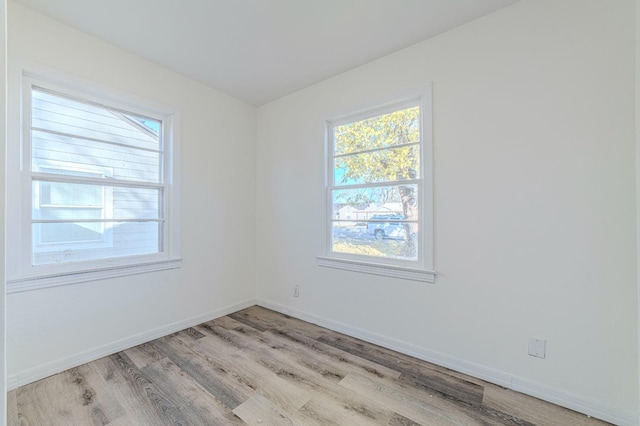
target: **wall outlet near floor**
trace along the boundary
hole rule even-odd
[[[294,297],[299,297],[299,285],[296,285],[294,288]]]
[[[544,359],[546,356],[546,339],[532,337],[529,339],[528,354],[532,356]]]

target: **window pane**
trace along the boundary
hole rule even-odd
[[[372,187],[353,189],[339,189],[333,190],[331,194],[332,210],[332,219],[346,219],[347,213],[358,219],[366,219],[375,214],[389,214],[406,215],[406,220],[417,220],[418,216],[418,186],[414,184],[410,185],[403,185]]]
[[[418,106],[408,108],[349,123],[335,127],[333,132],[334,142],[334,153],[337,155],[416,142],[420,142],[420,110]]]
[[[98,242],[102,241],[103,233],[103,223],[88,222],[88,223],[77,222],[75,223],[61,223],[41,225],[37,230],[39,234],[38,245],[43,244],[76,243]]]
[[[374,227],[374,222],[365,223],[343,222],[333,222],[331,238],[331,252],[346,253],[367,256],[390,258],[406,260],[417,260],[418,256],[417,233],[417,224],[409,223],[387,223],[379,228]],[[374,234],[375,229],[379,230]]]
[[[97,218],[90,213],[90,217],[84,216],[65,216],[62,212],[70,212],[75,211],[88,213],[94,211],[101,212],[105,204],[104,187],[97,185],[80,184],[76,183],[56,182],[34,181],[32,185],[33,187],[33,206],[32,215],[33,219],[67,219],[82,218],[87,219],[102,218],[101,213]],[[59,216],[55,212],[61,212]]]
[[[32,131],[32,170],[38,172],[74,175],[82,175],[101,178],[106,177],[125,180],[148,182],[161,182],[161,153],[147,151],[131,147],[122,146],[48,133],[40,131]]]
[[[376,151],[356,154],[335,158],[334,185],[338,186],[345,185],[373,183],[420,178],[419,167],[420,149],[418,145],[403,147],[397,147]]]
[[[130,219],[134,218],[145,219],[156,219],[161,217],[160,193],[159,189],[117,187],[113,189],[113,219]]]
[[[332,233],[331,250],[335,252],[410,260],[416,260],[418,256],[418,190],[418,185],[399,185],[353,189],[338,189],[332,191]]]
[[[69,207],[40,207],[40,209],[36,209],[34,215],[36,220],[66,220],[70,221],[79,220],[90,220],[92,219],[99,220],[103,219],[103,208],[91,208]]]
[[[33,264],[37,265],[91,260],[157,253],[161,251],[160,240],[162,223],[156,222],[115,222],[97,223],[77,221],[72,223],[37,223],[32,225],[34,238],[33,249]]]
[[[159,151],[161,148],[160,144],[159,121],[147,119],[148,123],[144,123],[132,116],[104,107],[66,97],[36,88],[32,92],[32,118],[31,123],[33,128],[42,129],[50,133],[61,133],[78,137],[98,140]],[[158,130],[153,129],[157,126]]]
[[[58,205],[67,206],[94,206],[98,207],[102,206],[104,202],[103,197],[102,187],[90,185],[54,182],[40,182],[41,190],[41,205],[50,205],[54,206]]]
[[[161,194],[162,190],[158,188],[138,188],[59,182],[33,181],[33,204],[32,218],[36,220],[56,220],[117,219],[158,219],[162,217]]]

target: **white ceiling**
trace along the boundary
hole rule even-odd
[[[519,0],[107,0],[13,0],[19,3],[109,42],[135,54],[210,85],[237,98],[258,106],[433,36],[514,3]]]

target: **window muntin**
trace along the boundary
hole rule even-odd
[[[28,178],[31,182],[30,252],[29,261],[32,267],[111,259],[137,256],[162,254],[165,250],[166,220],[166,195],[164,122],[162,118],[156,118],[90,101],[48,88],[46,84],[32,83],[28,85],[29,107],[26,113],[30,117],[28,129],[24,136],[25,152],[29,153]]]
[[[363,260],[368,262],[415,267],[424,265],[424,258],[421,209],[424,191],[423,150],[423,109],[421,99],[414,100],[328,123],[328,170],[327,213],[329,226],[327,251],[329,257]]]

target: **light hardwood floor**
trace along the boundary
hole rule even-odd
[[[264,425],[395,425],[596,425],[605,423],[575,412],[314,325],[255,306],[238,312],[83,365],[22,387],[8,394],[8,425],[228,425],[241,424]]]

